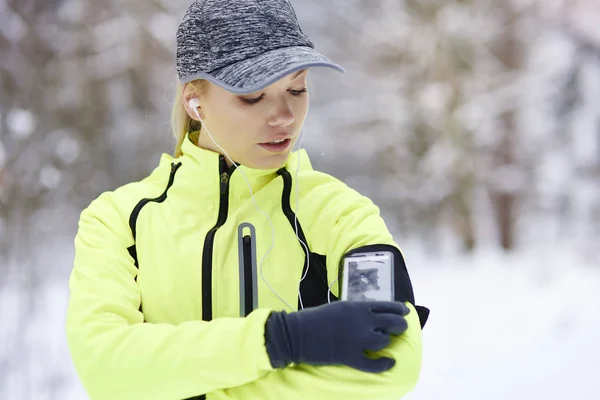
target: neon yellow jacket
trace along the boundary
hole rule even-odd
[[[271,366],[264,343],[264,323],[272,310],[288,309],[260,277],[260,260],[271,246],[272,232],[268,219],[255,208],[243,174],[226,170],[221,155],[196,147],[188,138],[183,145],[183,156],[176,158],[163,154],[158,167],[145,179],[102,194],[82,212],[75,241],[76,255],[70,282],[71,295],[67,315],[67,339],[76,370],[91,399],[184,399],[205,394],[209,400],[240,399],[399,399],[414,387],[419,376],[421,360],[421,325],[412,304],[406,333],[393,339],[392,345],[380,352],[398,360],[394,368],[381,374],[366,373],[342,366],[311,366],[301,364],[275,370]],[[328,287],[337,279],[339,262],[348,251],[373,243],[396,246],[376,206],[368,199],[327,174],[314,171],[304,151],[292,153],[284,169],[277,171],[254,170],[241,166],[252,187],[256,204],[271,217],[275,230],[275,246],[263,262],[262,275],[278,295],[293,307],[298,307],[298,283],[306,266],[305,250],[295,235],[294,219],[297,189],[299,193],[298,227],[311,252],[309,271],[300,288],[305,307],[328,302]],[[251,228],[239,230],[242,223],[252,224],[254,235],[249,235]],[[333,284],[330,291],[337,297],[339,287]],[[297,181],[295,175],[299,157],[301,165]]]

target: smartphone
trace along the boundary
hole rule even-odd
[[[344,258],[341,273],[341,300],[362,301],[394,301],[394,281],[393,254],[389,251],[376,251],[351,254]]]

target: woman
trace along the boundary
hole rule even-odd
[[[173,111],[173,129],[178,141],[174,157],[163,155],[157,168],[145,179],[102,194],[81,215],[77,237],[75,263],[70,282],[71,293],[67,323],[68,340],[75,367],[91,399],[294,399],[299,398],[398,399],[414,387],[421,367],[421,322],[414,305],[414,297],[402,256],[373,203],[329,175],[313,171],[305,151],[290,152],[301,134],[308,107],[307,68],[319,66],[343,70],[315,51],[311,42],[301,31],[289,0],[198,0],[190,6],[177,32],[177,67],[180,82]],[[373,250],[394,253],[395,301],[338,301],[340,265],[350,254]]]

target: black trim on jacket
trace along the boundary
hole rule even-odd
[[[215,226],[208,231],[204,242],[202,260],[202,320],[207,321],[212,320],[212,265],[214,244],[214,240],[217,230],[227,221],[229,202],[229,189],[230,177],[236,168],[235,164],[228,168],[224,155],[219,155],[219,162],[220,186],[220,195],[218,217]]]
[[[181,162],[176,164],[172,162],[169,179],[166,187],[162,194],[155,198],[145,198],[139,201],[137,205],[134,208],[129,219],[129,224],[134,242],[127,250],[132,258],[133,258],[135,267],[139,270],[139,263],[137,255],[136,240],[136,227],[137,219],[142,208],[148,203],[153,202],[161,203],[165,201],[167,197],[168,191],[174,183],[175,175],[181,165]],[[140,303],[139,311],[142,312],[142,304]],[[137,274],[134,280],[137,282]]]
[[[177,163],[178,164],[172,163],[171,166],[171,170],[168,182],[166,187],[163,193],[159,196],[155,198],[147,198],[140,200],[133,210],[130,216],[129,220],[129,224],[133,237],[135,247],[136,235],[136,222],[139,214],[141,210],[144,206],[150,202],[154,202],[161,203],[166,200],[168,191],[174,183],[175,175],[177,171],[182,164],[181,162]],[[137,265],[137,257],[136,259],[136,267]],[[137,255],[137,252],[132,253]]]
[[[277,172],[283,179],[284,186],[282,194],[282,209],[295,233],[297,221],[299,243],[305,254],[304,265],[301,276],[305,276],[304,280],[300,283],[300,294],[304,308],[314,307],[328,303],[329,290],[326,265],[326,256],[311,252],[307,240],[300,224],[290,206],[290,198],[292,186],[292,178],[290,173],[285,168],[281,168]],[[335,295],[331,294],[330,301],[336,301],[339,299]],[[298,309],[301,309],[300,296],[298,302]],[[305,249],[304,245],[300,241],[307,245]],[[310,264],[306,261],[310,259]]]

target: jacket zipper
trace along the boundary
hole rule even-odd
[[[252,312],[253,308],[253,288],[252,282],[253,278],[252,263],[252,238],[248,235],[243,236],[244,278],[244,315],[247,316]]]
[[[232,174],[236,168],[234,164],[232,167],[228,168],[223,154],[219,158],[220,190],[220,194],[218,218],[214,227],[208,231],[204,243],[202,261],[202,320],[207,321],[212,320],[212,264],[214,243],[214,239],[217,231],[226,221],[228,213],[229,182]]]

